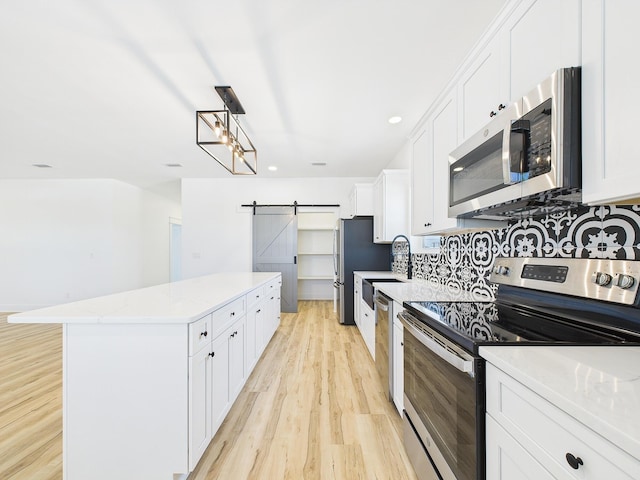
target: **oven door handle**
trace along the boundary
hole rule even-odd
[[[454,353],[448,350],[437,342],[416,328],[407,318],[412,318],[404,312],[399,312],[398,316],[404,326],[418,341],[435,354],[454,367],[458,370],[465,373],[474,374],[474,362],[472,358],[468,359],[465,359]]]

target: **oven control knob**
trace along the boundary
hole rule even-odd
[[[591,281],[597,285],[601,286],[605,286],[609,284],[610,283],[612,279],[611,275],[601,272],[594,272],[591,277]]]
[[[494,273],[505,276],[509,274],[509,268],[505,266],[501,265],[499,265],[494,268]]]
[[[623,289],[628,289],[630,288],[634,285],[635,281],[634,277],[631,276],[626,274],[618,274],[616,277],[615,281],[615,285]]]

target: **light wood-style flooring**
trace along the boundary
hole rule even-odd
[[[221,427],[189,480],[246,479],[343,479],[416,480],[402,446],[400,417],[384,395],[372,360],[356,327],[339,326],[331,302],[300,302],[298,314],[284,314],[279,328]],[[7,325],[6,316],[0,315],[0,478],[20,480],[62,479],[61,402],[61,329],[59,325]]]

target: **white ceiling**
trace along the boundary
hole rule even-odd
[[[115,178],[161,192],[184,177],[218,177],[230,175],[195,145],[195,111],[222,107],[214,85],[231,85],[248,113],[240,121],[258,149],[259,177],[375,176],[400,149],[412,129],[506,0],[226,0],[55,0],[0,0],[0,178]],[[394,114],[404,118],[399,125],[390,125],[386,120]],[[34,168],[37,163],[51,164],[51,169]],[[182,163],[183,168],[167,168],[168,163]],[[266,170],[269,164],[279,167],[275,173]],[[327,162],[325,167],[312,166],[311,162]]]

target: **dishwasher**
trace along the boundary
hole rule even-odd
[[[393,330],[392,323],[391,312],[393,301],[382,293],[377,291],[374,297],[375,305],[375,362],[377,370],[389,401],[392,401],[393,383],[393,377],[392,366],[390,360],[392,349],[392,334]]]

